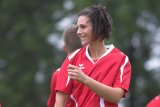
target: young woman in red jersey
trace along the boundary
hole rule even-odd
[[[91,6],[84,9],[80,11],[77,23],[78,30],[77,33],[80,38],[81,42],[84,47],[74,52],[66,58],[61,68],[58,78],[57,82],[61,84],[56,84],[56,91],[57,89],[56,98],[56,102],[55,107],[66,107],[66,101],[67,95],[71,95],[71,99],[75,102],[71,107],[118,107],[118,104],[121,98],[125,96],[128,91],[131,77],[131,66],[128,57],[118,49],[113,46],[115,45],[105,45],[104,41],[110,38],[111,34],[112,26],[112,19],[108,12],[106,11],[105,7],[101,5]]]

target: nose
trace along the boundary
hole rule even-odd
[[[77,30],[77,34],[78,36],[82,33],[79,27]]]

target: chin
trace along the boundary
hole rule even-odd
[[[83,46],[87,46],[89,44],[87,43],[81,43]]]

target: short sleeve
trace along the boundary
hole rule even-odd
[[[58,91],[65,92],[63,93],[70,94],[71,92],[71,88],[72,90],[71,86],[70,79],[68,75],[68,69],[69,61],[68,56],[63,63],[61,67],[57,78],[56,89]]]
[[[130,83],[131,77],[131,65],[129,60],[127,56],[126,56],[124,57],[123,58],[123,59],[121,63],[118,71],[115,78],[115,83],[114,81],[113,87],[119,87],[125,90],[125,92],[124,97],[128,91]]]

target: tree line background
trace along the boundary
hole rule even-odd
[[[45,107],[49,95],[50,79],[52,74],[61,64],[66,56],[61,49],[61,36],[63,31],[67,24],[76,23],[76,15],[79,11],[87,6],[95,4],[102,4],[106,6],[113,19],[113,31],[111,40],[105,43],[112,43],[129,56],[132,66],[132,79],[129,94],[123,103],[124,107],[145,107],[147,102],[160,93],[160,65],[158,64],[160,61],[160,23],[159,0],[82,0],[13,0],[1,0],[0,3],[0,102],[3,107]]]

